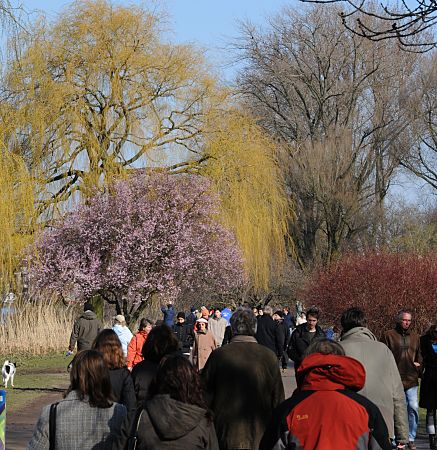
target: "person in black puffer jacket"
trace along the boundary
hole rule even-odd
[[[96,338],[92,347],[103,355],[103,358],[109,370],[109,374],[110,378],[113,395],[113,400],[118,403],[125,405],[129,421],[134,416],[136,409],[136,400],[134,387],[130,372],[127,368],[126,357],[125,359],[120,341],[116,333],[110,329],[103,329]]]
[[[190,355],[190,348],[192,347],[194,340],[194,334],[193,327],[187,324],[185,320],[185,312],[178,312],[177,317],[177,321],[175,325],[173,325],[173,330],[175,334],[178,339],[182,353]]]

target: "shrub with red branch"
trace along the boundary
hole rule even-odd
[[[161,174],[149,176],[139,174],[129,179],[116,183],[110,193],[98,194],[67,216],[53,228],[45,231],[36,244],[36,261],[31,274],[37,289],[51,291],[63,295],[74,295],[80,300],[96,295],[115,305],[117,312],[123,313],[130,321],[137,318],[153,294],[160,294],[175,301],[181,292],[192,291],[224,293],[237,287],[244,281],[242,258],[234,235],[218,221],[219,198],[210,192],[208,180],[198,176],[172,176]]]
[[[339,324],[341,313],[347,308],[356,306],[361,308],[365,311],[368,318],[368,327],[378,336],[394,325],[395,317],[400,310],[405,308],[411,310],[413,314],[413,322],[412,326],[418,333],[422,333],[429,327],[430,323],[437,321],[437,255],[431,254],[425,256],[403,253],[398,254],[382,253],[371,253],[363,255],[348,255],[333,263],[328,267],[315,273],[303,290],[302,295],[305,304],[313,304],[319,306],[323,314],[324,322]]]

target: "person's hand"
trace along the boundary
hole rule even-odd
[[[415,367],[420,367],[420,363],[416,362],[414,362]]]
[[[398,442],[397,445],[397,447],[395,448],[400,449],[404,449],[406,448],[406,444],[402,442]]]
[[[132,367],[127,367],[127,369],[131,372],[132,371]]]
[[[65,356],[66,357],[68,357],[72,355],[73,353],[73,351],[69,349],[66,353]]]

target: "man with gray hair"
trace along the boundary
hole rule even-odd
[[[214,422],[221,450],[242,449],[258,449],[261,438],[271,418],[273,409],[284,400],[284,390],[277,359],[274,353],[256,341],[257,319],[252,310],[245,308],[238,308],[230,319],[233,337],[230,343],[214,351],[209,358],[202,374],[208,396],[209,405],[214,414]]]

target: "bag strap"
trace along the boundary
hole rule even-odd
[[[133,434],[129,437],[128,444],[128,450],[136,450],[138,438],[138,431],[141,418],[144,411],[144,408],[142,407],[139,414],[137,415],[136,420],[136,426]]]
[[[55,445],[56,431],[56,412],[58,404],[58,402],[50,405],[49,422],[49,450],[55,450],[56,444]]]

